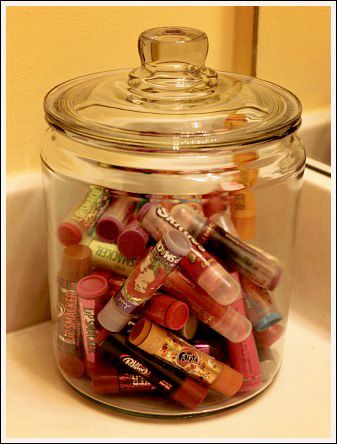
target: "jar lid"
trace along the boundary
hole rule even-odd
[[[141,66],[133,70],[125,69],[91,74],[65,82],[51,90],[47,95],[44,103],[46,118],[50,125],[76,139],[84,141],[93,140],[96,144],[111,145],[138,151],[166,152],[178,150],[185,152],[198,149],[202,151],[236,145],[242,145],[281,138],[295,131],[300,123],[301,105],[297,97],[287,90],[272,83],[247,76],[224,72],[218,72],[204,65],[208,50],[208,40],[205,33],[197,29],[165,27],[147,30],[140,35],[138,44]]]

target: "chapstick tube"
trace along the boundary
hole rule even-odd
[[[243,242],[239,239],[208,220],[202,215],[194,211],[188,206],[182,204],[174,207],[171,212],[174,217],[203,245],[212,252],[227,261],[233,264],[240,273],[251,280],[259,286],[272,290],[278,285],[281,275],[281,268],[277,259],[269,254],[251,246]]]
[[[101,394],[137,393],[147,393],[156,391],[156,387],[154,386],[139,375],[118,372],[117,368],[109,368],[93,369],[91,373],[92,385],[92,389],[94,393]]]
[[[256,342],[258,346],[263,348],[265,349],[269,349],[274,343],[278,341],[283,334],[285,330],[283,326],[280,324],[275,324],[263,331],[258,332],[254,330],[253,331]]]
[[[147,232],[142,228],[136,216],[132,216],[117,238],[117,245],[119,250],[125,257],[129,258],[143,256],[146,250],[146,247],[149,240],[149,236]]]
[[[92,252],[92,261],[94,266],[106,269],[126,277],[130,275],[134,269],[137,258],[125,258],[118,249],[118,247],[114,244],[105,243],[92,239],[88,245]]]
[[[174,366],[184,371],[192,377],[208,385],[213,389],[221,393],[226,397],[230,397],[237,393],[243,382],[243,376],[237,371],[195,348],[185,341],[148,320],[143,318],[138,321],[133,328],[129,337],[130,342],[148,353],[156,356]]]
[[[140,210],[138,217],[143,227],[151,234],[154,239],[158,240],[165,231],[174,228],[178,231],[183,233],[190,239],[192,246],[190,253],[180,262],[179,266],[214,299],[221,304],[225,305],[233,302],[238,296],[240,292],[240,286],[220,264],[192,237],[190,233],[186,230],[162,207],[147,202]],[[193,209],[187,205],[187,206],[194,213]]]
[[[238,343],[227,342],[229,362],[232,367],[243,375],[244,381],[239,391],[240,392],[255,390],[259,388],[262,384],[262,378],[260,364],[253,333],[251,332],[249,336],[243,341]],[[242,293],[242,291],[239,297],[231,306],[244,316],[246,316],[245,307]],[[239,282],[240,282],[238,273],[232,273],[233,277]]]
[[[199,383],[178,370],[174,370],[166,366],[158,360],[152,357],[151,359],[138,348],[129,343],[125,337],[119,334],[111,334],[103,330],[96,336],[96,341],[100,348],[117,358],[119,363],[129,370],[141,376],[150,383],[155,386],[158,392],[163,396],[169,395],[169,397],[188,409],[195,409],[201,404],[207,395],[208,391],[207,387]]]
[[[133,272],[127,279],[120,292],[113,298],[109,302],[99,314],[98,319],[101,325],[107,330],[114,332],[120,331],[127,323],[132,313],[141,305],[154,295],[169,275],[179,262],[190,250],[191,244],[188,238],[182,233],[175,230],[171,230],[164,233],[162,239],[158,241],[154,248],[152,248],[145,258],[138,264]]]
[[[162,288],[167,292],[182,300],[188,304],[190,309],[197,319],[205,324],[226,338],[233,342],[240,342],[247,338],[252,330],[252,326],[251,322],[239,313],[239,312],[229,305],[220,305],[213,299],[200,287],[186,276],[177,268],[168,276]]]
[[[80,243],[83,238],[84,238],[108,205],[111,199],[110,193],[108,189],[99,186],[89,185],[89,189],[84,199],[58,227],[58,238],[64,246]]]
[[[57,328],[58,362],[63,371],[68,375],[72,377],[81,377],[85,369],[82,355],[81,324],[79,308],[79,301],[77,289],[77,284],[79,280],[90,272],[91,264],[91,251],[87,246],[79,245],[72,245],[64,248],[59,276],[58,311]]]
[[[249,279],[242,278],[242,284],[247,316],[252,323],[255,330],[259,332],[267,329],[282,320],[282,316],[274,306],[268,292],[264,289],[257,286],[248,280]]]
[[[86,371],[89,377],[90,377],[92,369],[97,365],[100,359],[95,341],[95,339],[97,332],[96,325],[98,312],[102,309],[106,302],[106,296],[108,292],[108,283],[105,277],[97,275],[89,275],[80,280],[77,285],[77,290],[79,299],[82,339],[84,347],[85,357]]]
[[[166,295],[161,294],[157,294],[152,296],[148,303],[147,303],[143,312],[143,316],[160,325],[173,330],[179,330],[184,327],[188,320],[189,316],[189,308],[185,303]]]
[[[124,226],[127,219],[133,210],[135,206],[135,202],[133,200],[123,197],[119,198],[111,204],[97,222],[96,227],[96,235],[98,239],[104,242],[111,243],[115,243]]]

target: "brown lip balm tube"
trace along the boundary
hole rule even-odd
[[[192,377],[207,384],[213,389],[221,393],[226,397],[230,397],[237,393],[243,382],[243,375],[230,367],[218,361],[212,357],[200,351],[172,333],[146,319],[142,318],[136,323],[131,332],[129,338],[130,342],[148,353],[156,356],[174,366],[184,371]]]

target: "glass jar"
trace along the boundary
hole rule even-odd
[[[48,219],[49,281],[55,352],[60,372],[74,389],[108,407],[128,414],[167,418],[196,416],[217,412],[252,398],[272,383],[280,367],[291,292],[292,262],[297,205],[305,163],[305,153],[297,134],[301,119],[301,104],[292,93],[274,84],[255,78],[213,70],[205,66],[208,44],[207,36],[199,30],[188,28],[158,28],[143,32],[137,41],[142,66],[132,70],[119,70],[92,74],[61,83],[47,94],[44,104],[48,125],[41,152]]]

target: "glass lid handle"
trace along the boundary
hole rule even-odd
[[[214,88],[218,85],[218,77],[215,71],[205,66],[205,61],[208,51],[208,38],[204,32],[193,28],[164,27],[147,30],[140,35],[138,41],[138,50],[142,66],[131,71],[128,79],[129,90],[132,94],[128,100],[135,102],[155,102],[159,105],[166,101],[166,106],[173,103],[176,107],[183,102],[193,105],[201,100],[216,100]]]

